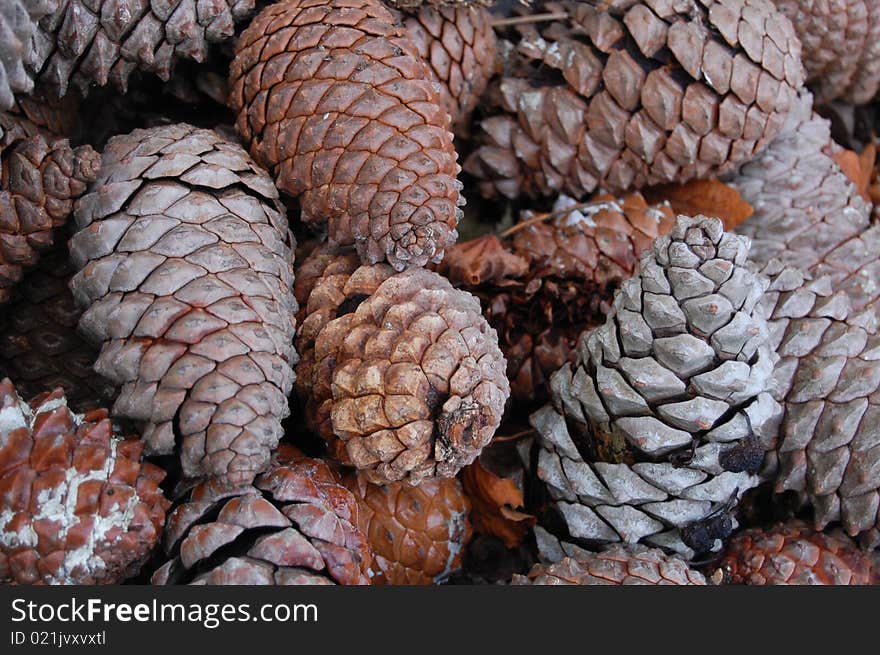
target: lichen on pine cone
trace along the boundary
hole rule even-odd
[[[76,332],[80,314],[67,283],[74,272],[68,257],[66,241],[59,240],[48,253],[43,254],[35,269],[27,273],[17,287],[15,297],[0,315],[0,378],[8,377],[16,381],[18,392],[24,397],[30,398],[59,388],[64,391],[68,404],[73,411],[91,410],[111,403],[114,393],[113,386],[105,379],[95,374],[91,367],[98,356],[98,349],[87,342]]]
[[[70,411],[61,390],[35,397],[29,404],[22,401],[9,379],[0,382],[0,582],[17,584],[117,584],[136,574],[158,541],[168,504],[158,486],[165,474],[161,469],[141,460],[143,445],[136,439],[124,439],[116,435],[105,410],[95,410],[80,416]]]
[[[551,379],[554,402],[532,415],[532,424],[540,435],[536,474],[546,486],[552,510],[564,526],[559,538],[583,543],[644,542],[688,556],[717,549],[736,526],[732,511],[742,494],[759,483],[758,472],[778,426],[779,406],[767,392],[775,361],[763,312],[758,305],[768,281],[747,268],[749,240],[723,231],[720,219],[680,217],[669,235],[658,238],[640,262],[640,273],[621,284],[606,323],[580,337],[577,364],[563,366]],[[552,531],[552,515],[544,526]]]
[[[825,534],[815,531],[799,520],[769,528],[751,528],[736,535],[730,540],[719,568],[721,579],[730,584],[767,585],[863,585],[876,584],[878,580],[871,554],[862,551],[846,536],[837,532]]]
[[[561,192],[581,199],[599,186],[614,191],[718,175],[752,158],[778,134],[803,82],[799,43],[789,21],[767,0],[737,0],[723,3],[712,0],[669,2],[619,2],[599,8],[584,2],[543,2],[537,10],[568,13],[568,18],[515,26],[515,34],[498,47],[507,54],[507,71],[493,88],[498,104],[494,114],[482,121],[478,147],[468,158],[464,168],[476,177],[485,196],[554,195]]]
[[[618,283],[636,273],[639,258],[656,237],[668,232],[674,222],[674,215],[667,202],[650,206],[638,192],[616,199],[609,195],[599,195],[587,203],[578,203],[566,196],[559,196],[547,215],[523,212],[520,225],[515,225],[504,245],[493,235],[454,245],[438,268],[450,281],[480,298],[486,318],[499,334],[499,343],[507,361],[512,394],[516,400],[530,403],[547,400],[549,376],[567,361],[573,361],[576,340],[584,328],[604,322],[604,311]]]
[[[869,103],[880,88],[880,0],[773,0],[780,11],[790,19],[802,45],[802,59],[807,74],[806,81],[814,89],[819,103],[840,99],[857,104]]]
[[[0,305],[10,300],[11,287],[21,280],[25,269],[36,265],[40,253],[50,248],[53,243],[55,229],[65,224],[73,209],[74,201],[87,189],[87,184],[95,179],[100,165],[100,156],[88,145],[72,148],[66,138],[56,138],[35,127],[25,126],[21,130],[4,134],[0,154]],[[24,136],[28,131],[37,131],[31,136]]]
[[[280,421],[289,414],[287,397],[293,385],[295,300],[292,293],[294,244],[276,188],[240,146],[211,131],[179,124],[141,130],[112,138],[103,152],[103,165],[95,185],[76,207],[77,231],[70,242],[71,259],[80,271],[70,280],[74,296],[84,312],[78,324],[82,333],[102,349],[94,369],[122,388],[113,408],[115,414],[138,422],[149,454],[179,454],[184,476],[219,476],[233,486],[248,483],[269,464],[270,453],[283,433]]]
[[[304,221],[325,228],[331,244],[354,244],[364,264],[386,261],[399,270],[441,260],[445,248],[455,242],[463,200],[449,122],[429,70],[403,28],[378,0],[285,0],[262,10],[240,37],[232,65],[229,104],[238,116],[236,125],[257,161],[271,170],[281,190],[298,197]]]
[[[10,110],[15,104],[15,94],[25,94],[31,92],[34,86],[34,80],[25,65],[27,58],[32,36],[36,30],[38,21],[55,10],[59,0],[4,0],[0,7],[0,111]]]
[[[831,155],[836,147],[831,138],[829,122],[813,113],[813,95],[803,92],[798,99],[784,130],[765,151],[730,176],[727,180],[754,209],[752,216],[737,227],[737,232],[751,237],[753,244],[750,258],[757,263],[765,264],[776,258],[806,270],[812,269],[833,249],[868,228],[871,208],[862,197],[855,185],[840,168]]]
[[[496,333],[481,316],[479,302],[471,295],[453,288],[446,278],[421,268],[397,273],[387,264],[358,266],[354,255],[317,249],[303,264],[300,275],[315,281],[306,299],[297,344],[303,358],[298,368],[298,391],[306,400],[308,421],[328,443],[333,457],[362,471],[368,481],[379,484],[403,480],[415,483],[430,476],[451,477],[471,461],[491,439],[501,419],[509,392],[504,359],[498,346]]]
[[[208,2],[189,0],[58,0],[56,9],[41,19],[29,43],[24,65],[31,74],[60,96],[66,95],[71,84],[85,95],[93,85],[103,86],[109,83],[126,92],[129,76],[137,69],[150,72],[168,80],[176,59],[185,58],[203,61],[211,45],[234,37],[235,23],[249,15],[254,9],[255,0],[212,0]]]
[[[354,495],[358,504],[358,524],[373,551],[373,564],[370,570],[372,584],[410,585],[431,585],[442,581],[461,566],[464,549],[471,536],[471,527],[468,517],[470,505],[459,481],[453,478],[423,480],[418,486],[398,482],[380,486],[368,482],[361,476],[354,474],[343,474],[342,482]]]
[[[269,469],[255,480],[254,485],[237,488],[218,487],[213,481],[203,482],[189,491],[185,499],[170,512],[165,531],[165,549],[170,559],[157,570],[152,579],[153,584],[276,585],[370,584],[368,574],[372,554],[365,537],[358,527],[358,505],[353,495],[338,482],[330,468],[323,461],[307,457],[290,446],[282,446],[275,455]]]
[[[467,135],[470,117],[487,86],[489,79],[494,72],[497,53],[497,39],[491,23],[492,15],[483,7],[458,4],[453,6],[422,6],[409,14],[404,14],[400,20],[421,56],[431,69],[440,85],[439,94],[442,105],[449,115],[453,129],[458,135]]]
[[[597,553],[582,552],[576,557],[567,557],[558,562],[550,564],[536,564],[527,576],[515,575],[511,584],[518,585],[706,585],[705,579],[702,574],[690,568],[686,562],[678,556],[666,554],[658,549],[650,549],[637,545],[614,544]]]

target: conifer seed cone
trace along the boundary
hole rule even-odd
[[[32,38],[39,20],[56,9],[58,0],[4,0],[0,5],[0,111],[10,110],[15,104],[15,94],[25,94],[31,92],[35,83],[25,65]]]
[[[430,72],[405,30],[378,0],[284,0],[261,11],[240,37],[232,65],[229,104],[237,115],[237,126],[257,161],[269,169],[281,190],[299,198],[303,221],[325,226],[331,244],[354,244],[365,264],[386,261],[399,270],[441,260],[445,248],[456,241],[462,188],[456,177],[459,171],[447,117]]]
[[[117,584],[136,573],[158,541],[168,504],[158,486],[165,474],[161,469],[141,460],[143,445],[136,439],[123,439],[116,435],[105,410],[94,410],[82,416],[71,412],[61,390],[35,397],[28,405],[21,400],[9,379],[0,382],[0,582],[23,584]]]
[[[372,584],[413,585],[430,585],[441,581],[461,567],[464,549],[471,536],[471,527],[468,517],[470,505],[457,478],[423,480],[418,486],[401,483],[376,485],[355,474],[342,475],[342,482],[354,495],[358,503],[358,525],[366,536],[374,555],[373,566],[370,573]]]
[[[298,388],[307,400],[309,421],[330,445],[333,457],[362,471],[368,481],[378,484],[404,480],[416,483],[429,476],[451,477],[472,461],[492,437],[500,422],[509,393],[504,358],[499,348],[496,334],[481,315],[479,302],[471,295],[453,288],[444,277],[421,268],[397,273],[389,266],[380,264],[356,267],[352,255],[333,256],[319,250],[302,265],[305,270],[314,268],[310,260],[321,260],[325,274],[314,284],[306,303],[298,344],[303,355]]]
[[[185,500],[170,512],[166,526],[165,547],[170,559],[153,575],[152,584],[275,585],[370,584],[368,574],[372,555],[365,537],[358,527],[358,505],[351,493],[338,483],[329,467],[323,461],[307,457],[286,444],[278,450],[268,470],[254,481],[254,485],[236,489],[220,488],[212,481],[201,483],[189,491]]]
[[[600,186],[615,191],[718,175],[750,159],[778,134],[803,82],[800,46],[790,22],[767,0],[669,2],[648,0],[617,2],[599,8],[588,2],[545,2],[536,10],[568,13],[567,19],[516,26],[514,35],[499,46],[508,56],[507,70],[495,87],[498,107],[493,115],[481,121],[480,145],[467,160],[464,168],[476,177],[485,196],[554,195],[561,192],[580,199]]]
[[[826,534],[815,531],[802,522],[795,521],[787,524],[779,524],[769,529],[757,528],[748,529],[734,536],[729,543],[720,570],[725,581],[734,584],[765,585],[866,585],[875,583],[876,579],[871,555],[862,551],[846,536],[837,532]]]
[[[269,456],[283,432],[279,421],[289,414],[287,397],[292,387],[296,356],[293,346],[296,305],[292,290],[294,242],[274,185],[239,146],[213,132],[177,123],[112,138],[104,150],[104,163],[94,187],[78,204],[76,215],[78,231],[70,241],[71,258],[79,270],[70,283],[78,305],[85,310],[78,324],[82,333],[102,349],[94,369],[121,387],[113,412],[140,423],[149,454],[179,453],[184,476],[219,476],[234,486],[248,483],[269,464]]]

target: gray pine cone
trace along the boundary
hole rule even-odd
[[[669,235],[656,239],[653,250],[642,257],[640,274],[624,282],[616,293],[613,308],[605,324],[581,336],[577,364],[567,364],[551,378],[554,401],[531,416],[540,441],[537,470],[571,538],[589,545],[611,542],[646,542],[692,558],[696,553],[717,550],[736,524],[730,512],[742,494],[759,483],[758,472],[778,426],[779,406],[767,392],[775,360],[763,312],[757,307],[768,281],[746,268],[750,240],[724,232],[718,219],[680,217]]]
[[[294,242],[274,185],[241,148],[214,132],[180,124],[135,131],[109,140],[101,171],[92,191],[81,199],[75,214],[79,231],[70,242],[71,259],[80,270],[70,283],[78,304],[86,309],[78,324],[83,334],[103,347],[94,369],[122,387],[113,413],[141,422],[148,453],[167,454],[178,448],[185,476],[218,476],[232,485],[247,484],[269,464],[269,456],[283,432],[279,421],[289,414],[287,397],[292,387],[296,357],[293,345],[296,304],[292,291]]]
[[[55,11],[58,0],[4,0],[0,5],[0,111],[11,109],[15,101],[14,93],[30,93],[35,83],[25,67],[25,60],[32,36],[38,22],[42,17]]]

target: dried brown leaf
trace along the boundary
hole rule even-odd
[[[872,201],[870,189],[875,167],[876,153],[875,145],[871,143],[859,154],[851,150],[839,149],[829,154],[838,165],[844,173],[855,185],[860,195],[867,201]]]
[[[497,282],[507,278],[517,278],[523,276],[528,270],[528,263],[525,258],[509,251],[495,235],[488,234],[455,245],[447,251],[445,258],[438,268],[438,272],[444,275],[455,285],[477,285],[483,283]]]
[[[676,213],[691,216],[701,214],[706,216],[719,218],[723,221],[725,230],[732,230],[751,216],[754,211],[753,207],[741,197],[737,190],[715,178],[698,180],[678,185],[672,184],[655,187],[644,194],[649,203],[657,203],[665,200],[669,202]]]
[[[523,490],[514,478],[499,476],[485,468],[479,459],[463,470],[460,479],[472,505],[470,518],[477,532],[494,535],[501,539],[509,549],[520,544],[528,532],[528,527],[535,523],[535,517],[523,511],[524,505]]]

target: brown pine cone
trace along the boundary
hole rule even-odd
[[[69,94],[61,98],[40,88],[29,95],[16,97],[14,105],[8,110],[13,117],[12,121],[28,124],[24,131],[26,135],[31,136],[38,133],[42,133],[46,135],[69,137],[73,136],[78,126],[81,98],[76,94]],[[11,121],[0,118],[0,134]]]
[[[238,115],[237,126],[255,158],[272,172],[281,190],[299,197],[303,221],[325,227],[332,244],[354,244],[365,264],[387,260],[397,271],[441,260],[445,248],[456,240],[462,188],[456,177],[459,171],[448,122],[427,67],[406,32],[378,0],[284,0],[261,11],[241,36],[231,68],[230,105]]]
[[[168,504],[158,486],[165,474],[161,469],[141,460],[143,445],[137,440],[117,437],[105,410],[95,410],[83,415],[72,414],[61,391],[40,395],[28,404],[21,400],[9,379],[0,382],[0,583],[27,584],[116,584],[136,574],[158,541]]]
[[[362,471],[369,481],[378,484],[404,480],[416,483],[428,476],[450,477],[473,459],[490,440],[500,422],[509,392],[503,355],[498,347],[496,333],[481,316],[479,304],[470,294],[454,289],[444,277],[420,268],[397,273],[389,266],[380,264],[355,268],[351,254],[329,259],[326,252],[319,251],[305,261],[303,270],[325,270],[309,294],[297,343],[303,355],[298,371],[298,391],[307,399],[309,423],[329,442],[333,457]]]
[[[342,482],[354,495],[358,504],[358,525],[367,538],[374,555],[373,566],[370,571],[372,584],[411,585],[429,585],[442,581],[461,566],[463,551],[471,536],[471,526],[468,520],[469,503],[458,480],[454,478],[424,480],[418,487],[401,482],[381,486],[372,484],[356,474],[341,475]]]
[[[753,242],[750,259],[762,265],[775,258],[810,271],[832,250],[847,240],[857,236],[869,226],[871,208],[861,196],[855,185],[844,173],[829,154],[834,147],[831,139],[829,122],[813,113],[811,93],[802,93],[793,109],[783,133],[774,140],[766,150],[731,176],[728,180],[754,209],[753,215],[737,227],[737,232],[749,236]]]
[[[25,58],[25,68],[60,96],[65,96],[70,83],[85,95],[92,85],[103,86],[110,83],[126,93],[129,75],[137,69],[153,73],[167,80],[176,59],[185,58],[203,61],[211,44],[233,38],[235,22],[249,15],[254,9],[254,0],[82,0],[58,0],[56,10],[41,19],[30,41]]]
[[[254,485],[236,489],[220,488],[212,482],[201,483],[188,492],[186,499],[169,514],[165,535],[165,549],[170,558],[152,577],[153,584],[270,585],[369,584],[371,552],[365,536],[358,527],[358,505],[352,494],[337,482],[329,467],[323,461],[307,457],[290,446],[282,446],[277,452],[268,471],[256,478]]]
[[[880,89],[880,0],[773,0],[779,10],[790,19],[802,44],[802,57],[808,81],[820,102],[828,102],[838,98],[858,104],[869,103]]]
[[[786,524],[780,524],[769,529],[756,528],[745,530],[731,539],[719,569],[723,580],[730,584],[767,585],[863,585],[874,584],[878,581],[870,554],[863,552],[846,536],[837,532],[825,534],[813,530],[803,522],[796,521]]]
[[[27,273],[16,289],[16,297],[0,315],[0,378],[9,377],[16,380],[18,391],[25,397],[30,397],[59,388],[65,393],[68,405],[75,411],[85,411],[109,404],[114,396],[113,385],[93,372],[92,367],[100,352],[77,333],[77,325],[81,312],[76,306],[68,282],[74,271],[68,257],[66,242],[62,241],[42,256],[35,269]]]
[[[655,184],[715,176],[749,160],[778,134],[803,82],[799,43],[789,21],[767,0],[700,1],[691,3],[621,2],[598,8],[586,2],[546,2],[535,11],[568,11],[568,19],[516,26],[514,35],[498,47],[508,54],[507,71],[493,88],[498,99],[497,113],[481,122],[480,146],[468,159],[464,168],[476,177],[485,196],[554,195],[561,192],[579,199],[600,186],[615,191]]]
[[[149,454],[179,453],[185,476],[219,476],[232,485],[248,484],[269,462],[269,455],[283,433],[280,422],[289,412],[287,400],[293,381],[296,302],[292,294],[293,242],[275,186],[239,146],[213,132],[177,123],[112,138],[104,152],[104,163],[93,190],[79,201],[76,214],[79,231],[70,241],[71,259],[80,270],[70,283],[83,315],[78,326],[85,336],[103,348],[94,369],[122,388],[113,413],[140,422]]]
[[[636,545],[625,546],[616,544],[599,553],[581,552],[577,558],[567,557],[556,563],[535,565],[528,576],[515,575],[512,584],[517,585],[706,585],[702,574],[690,568],[686,562],[678,556],[668,555],[657,549],[649,549]]]
[[[549,214],[524,213],[521,224],[513,227],[509,246],[503,246],[494,235],[456,244],[438,267],[454,284],[476,295],[481,301],[485,317],[498,332],[500,346],[507,360],[512,395],[518,401],[530,404],[546,400],[549,395],[548,381],[551,374],[568,361],[573,362],[575,342],[586,327],[602,323],[616,285],[637,272],[639,256],[653,244],[654,238],[669,231],[674,223],[674,215],[668,204],[649,205],[638,192],[617,200],[607,195],[598,196],[589,203],[576,203],[570,198],[560,195]]]
[[[416,46],[420,55],[430,67],[440,85],[439,97],[443,107],[450,115],[451,123],[456,134],[467,135],[470,117],[482,95],[494,70],[497,53],[497,39],[491,23],[492,17],[486,8],[459,3],[453,6],[435,8],[430,6],[423,6],[413,13],[404,16],[400,19],[410,38]]]
[[[385,4],[400,9],[411,9],[425,6],[432,7],[452,7],[483,6],[490,6],[496,0],[384,0]]]
[[[22,278],[23,270],[36,264],[40,253],[53,245],[53,229],[64,224],[72,211],[74,202],[86,189],[87,184],[95,179],[100,165],[100,156],[88,145],[71,148],[67,139],[50,137],[39,133],[0,149],[0,305],[10,300],[10,288]]]

